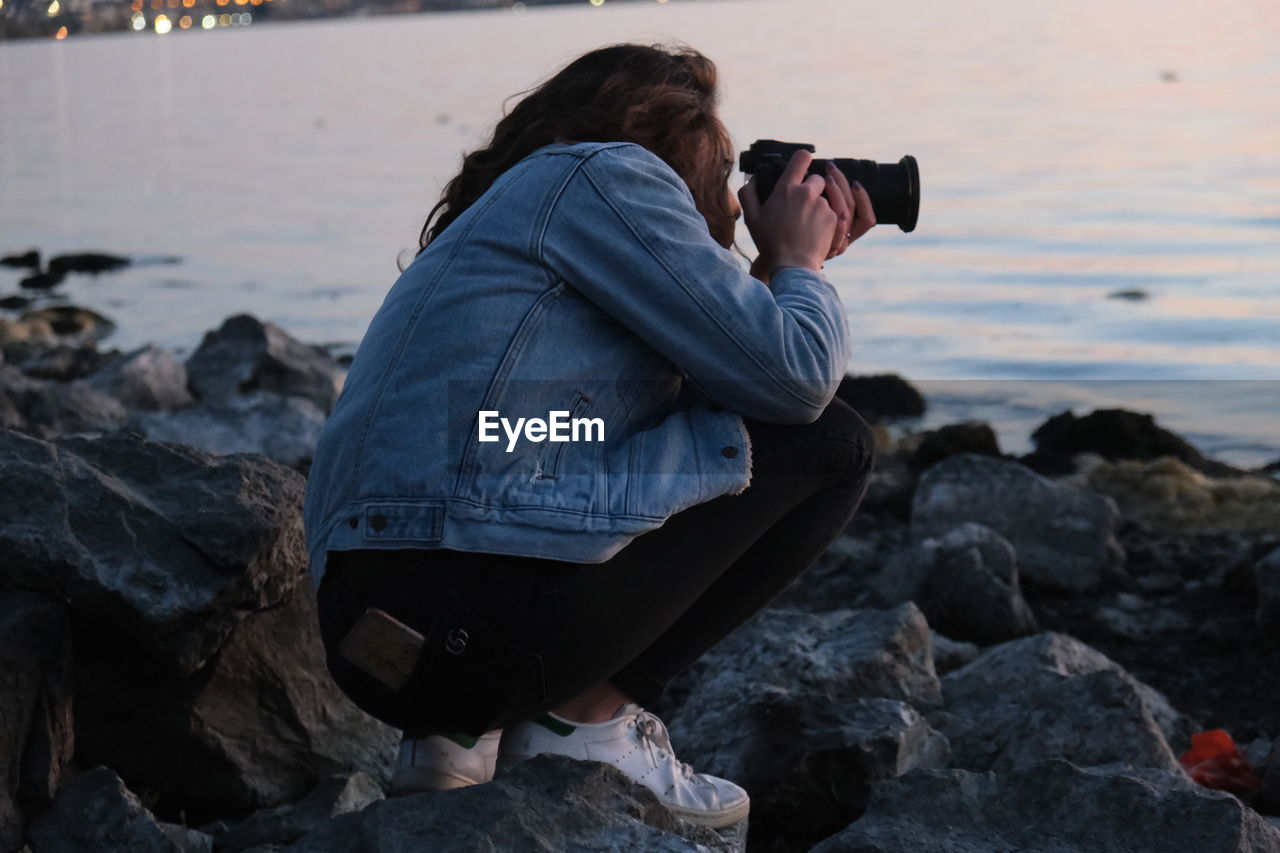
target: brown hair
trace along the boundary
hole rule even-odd
[[[713,61],[691,48],[617,44],[589,52],[575,60],[539,86],[524,93],[518,104],[497,123],[489,144],[464,156],[461,171],[446,185],[440,200],[431,210],[421,232],[419,254],[494,183],[498,176],[536,149],[557,141],[621,141],[638,143],[668,163],[687,184],[713,238],[726,247],[733,245],[735,218],[726,189],[733,166],[733,145],[717,114],[717,73]]]

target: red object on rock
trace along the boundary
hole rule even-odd
[[[1248,794],[1261,788],[1262,782],[1257,773],[1242,756],[1232,738],[1225,730],[1219,729],[1193,734],[1191,749],[1180,757],[1180,763],[1195,782],[1205,787],[1226,791],[1236,794]]]

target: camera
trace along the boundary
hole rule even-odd
[[[871,160],[847,158],[834,158],[830,161],[852,182],[859,181],[870,196],[877,224],[895,224],[904,232],[911,232],[916,226],[919,207],[919,173],[916,158],[905,154],[897,164],[882,164]],[[801,150],[816,152],[813,145],[772,140],[756,140],[747,151],[741,152],[739,162],[740,171],[755,176],[758,196],[762,204],[768,198],[794,152]],[[807,174],[825,175],[826,159],[813,159]]]

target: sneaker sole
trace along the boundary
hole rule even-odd
[[[717,811],[693,810],[668,803],[659,798],[659,802],[683,820],[714,829],[722,828],[740,822],[748,816],[750,808],[749,798],[738,805]],[[514,765],[531,757],[517,754],[507,754],[499,761],[495,774],[495,778],[502,776]]]

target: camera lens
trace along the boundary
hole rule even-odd
[[[872,160],[845,158],[833,158],[833,162],[851,183],[856,180],[865,188],[872,201],[872,205],[878,224],[896,224],[904,232],[911,232],[917,224],[919,205],[919,174],[917,160],[912,155],[905,155],[897,164],[881,164]]]

